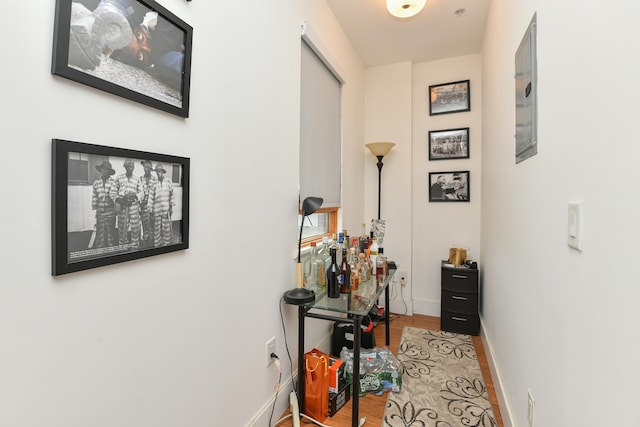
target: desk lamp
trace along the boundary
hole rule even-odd
[[[297,271],[297,287],[285,292],[284,299],[287,304],[298,305],[306,304],[315,301],[315,295],[314,291],[303,287],[302,282],[301,244],[303,227],[304,221],[306,217],[314,213],[323,204],[323,199],[318,197],[306,197],[302,204],[302,219],[300,228],[300,232],[298,244]]]

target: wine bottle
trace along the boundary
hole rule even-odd
[[[326,278],[327,276],[328,296],[330,298],[339,298],[340,294],[338,279],[340,272],[340,268],[337,263],[336,256],[336,252],[337,252],[335,248],[330,248],[331,263],[327,270]]]
[[[343,252],[340,267],[339,283],[340,287],[340,293],[351,293],[351,271],[350,266],[347,260],[347,254],[346,249]]]

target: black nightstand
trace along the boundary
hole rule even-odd
[[[472,335],[478,335],[480,326],[478,310],[478,270],[464,267],[449,267],[442,264],[441,271],[441,330],[451,332]]]

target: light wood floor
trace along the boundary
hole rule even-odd
[[[421,315],[405,316],[393,315],[390,324],[390,343],[387,347],[395,354],[397,354],[403,327],[410,326],[433,330],[440,330],[440,318]],[[387,392],[381,396],[368,394],[360,399],[360,417],[366,417],[365,427],[381,426],[387,399]],[[482,372],[489,394],[493,410],[499,427],[504,426],[498,405],[485,351],[480,337],[472,337],[474,345]],[[351,400],[336,414],[326,419],[323,423],[333,427],[351,427]],[[385,347],[385,326],[383,321],[375,327],[376,345]],[[277,427],[292,427],[291,417],[277,425]],[[303,418],[300,425],[314,425]],[[274,421],[281,418],[274,417]]]

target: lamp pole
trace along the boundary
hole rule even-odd
[[[378,220],[382,219],[381,218],[381,173],[383,165],[382,161],[384,156],[396,145],[392,142],[372,142],[365,145],[377,159],[378,175]]]
[[[378,162],[377,161],[378,173],[378,215],[377,219],[380,220],[381,216],[381,173],[383,165],[383,164],[382,160],[384,156],[380,155],[377,156]]]

